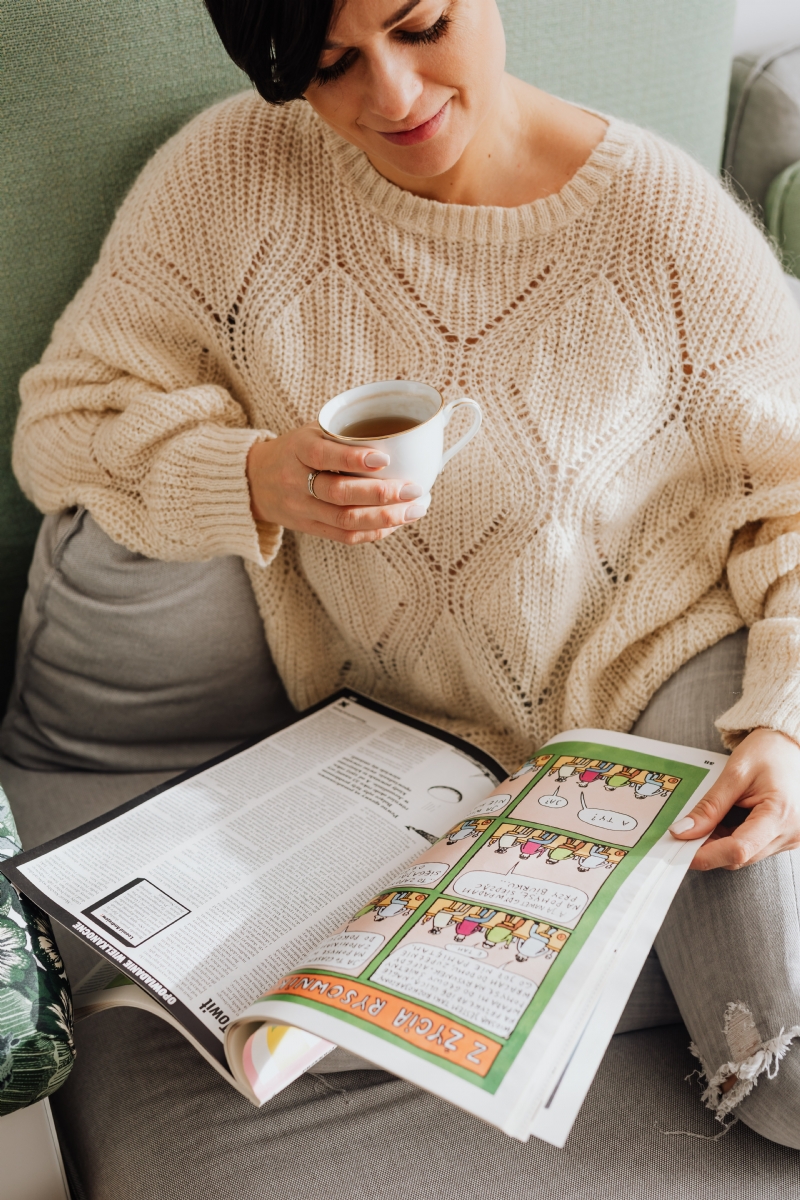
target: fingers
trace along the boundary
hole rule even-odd
[[[421,518],[427,510],[427,505],[416,502],[409,504],[397,504],[385,506],[347,507],[312,501],[311,516],[312,521],[329,532],[334,529],[339,536],[335,539],[351,544],[357,544],[361,539],[356,536],[350,537],[345,535],[356,535],[384,530],[389,531]]]
[[[781,841],[782,828],[778,816],[765,805],[760,805],[752,811],[744,822],[728,835],[712,836],[698,851],[691,865],[693,869],[706,870],[721,868],[736,870],[766,857],[782,848]]]
[[[314,480],[314,495],[320,500],[330,504],[346,507],[375,506],[382,507],[416,500],[422,497],[423,489],[415,483],[391,479],[365,479],[322,472]]]
[[[298,455],[302,463],[309,470],[347,474],[375,471],[390,465],[390,456],[380,451],[348,445],[325,438],[318,426],[307,426],[301,431],[302,435],[298,449]]]
[[[673,824],[670,828],[672,835],[682,840],[694,840],[701,837],[706,837],[720,822],[733,805],[744,796],[750,783],[749,773],[734,752],[728,760],[719,778],[705,794],[690,813]]]

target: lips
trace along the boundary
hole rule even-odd
[[[377,131],[381,137],[395,145],[408,146],[416,145],[432,138],[438,131],[445,118],[448,100],[435,115],[420,125],[404,131],[396,133]]]

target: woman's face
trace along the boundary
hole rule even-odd
[[[316,77],[304,95],[322,119],[348,141],[364,151],[379,171],[398,182],[405,176],[417,179],[434,178],[453,168],[484,123],[493,121],[492,108],[500,98],[505,58],[505,42],[496,0],[344,0],[334,15]]]

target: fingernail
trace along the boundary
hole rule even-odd
[[[423,494],[423,490],[419,485],[412,483],[405,483],[401,489],[399,495],[399,499],[403,501],[408,501],[417,499]]]
[[[365,465],[370,468],[382,468],[388,466],[390,462],[389,456],[383,452],[372,451],[365,456]]]
[[[687,832],[695,826],[694,818],[687,816],[677,821],[670,826],[670,832],[677,835]]]
[[[405,522],[416,520],[424,516],[427,511],[427,506],[419,504],[412,504],[405,510],[404,519]]]

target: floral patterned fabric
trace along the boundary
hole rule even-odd
[[[49,919],[37,908],[18,893],[4,877],[0,874],[0,1117],[37,1101],[54,1092],[66,1079],[74,1061],[72,999],[63,963],[54,939]],[[15,855],[22,850],[7,797],[0,787],[0,861]]]

